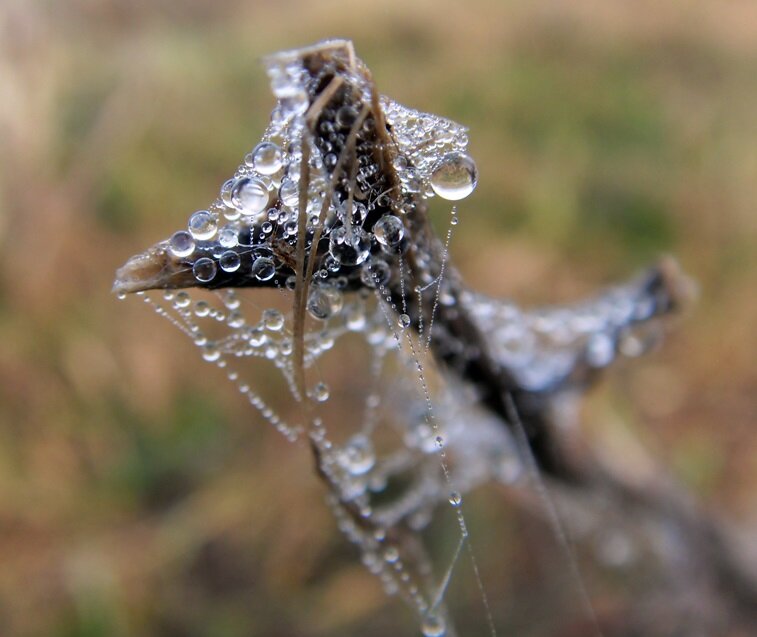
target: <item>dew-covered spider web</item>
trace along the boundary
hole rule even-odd
[[[661,276],[647,275],[576,306],[531,311],[469,291],[449,262],[449,245],[459,218],[465,219],[464,200],[477,187],[477,168],[467,151],[467,129],[449,120],[409,109],[377,93],[369,74],[346,41],[335,41],[272,56],[265,61],[276,103],[267,130],[208,207],[190,215],[187,227],[128,262],[119,272],[114,288],[123,295],[134,291],[196,344],[204,360],[222,370],[261,418],[291,441],[308,444],[340,531],[355,545],[366,568],[378,578],[388,594],[402,598],[414,612],[425,637],[454,634],[453,620],[444,603],[449,584],[462,560],[470,563],[491,634],[496,632],[464,512],[464,495],[487,481],[513,484],[534,467],[551,468],[549,450],[535,424],[538,416],[572,400],[590,378],[620,355],[635,356],[646,350],[658,334],[657,317],[671,309]],[[423,543],[423,531],[435,517],[447,515],[457,528],[457,543],[446,563],[433,563]],[[338,369],[341,356],[363,371],[350,379],[350,409],[333,409],[337,387],[324,370]],[[440,239],[428,223],[427,203],[433,196],[449,202],[450,214]],[[265,368],[281,382],[259,389],[251,380],[250,370]],[[284,417],[277,405],[286,395],[299,406]]]

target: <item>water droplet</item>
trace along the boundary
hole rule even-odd
[[[287,75],[283,75],[274,79],[271,84],[272,91],[278,100],[282,115],[287,118],[299,116],[305,113],[309,105],[309,99],[307,93],[302,86]]]
[[[205,301],[200,300],[196,302],[194,312],[197,317],[202,318],[208,316],[209,312],[210,312],[210,308],[209,304]]]
[[[341,129],[350,129],[358,116],[358,112],[353,106],[345,105],[338,109],[335,116],[335,122]]]
[[[346,321],[346,325],[348,329],[355,332],[359,332],[363,330],[366,324],[366,319],[364,309],[359,306],[354,306],[348,313]]]
[[[271,142],[261,142],[255,148],[252,153],[253,164],[256,171],[263,175],[271,175],[280,170],[283,164],[283,157],[282,152],[279,146]]]
[[[318,402],[323,402],[327,401],[330,395],[329,388],[327,384],[322,382],[318,382],[314,387],[312,391],[311,395],[314,400]]]
[[[343,301],[342,294],[335,289],[314,287],[309,294],[307,308],[309,313],[315,318],[320,320],[324,320],[334,315],[341,309]]]
[[[398,322],[399,326],[403,329],[407,328],[411,324],[411,320],[409,316],[409,315],[403,313],[399,315]]]
[[[195,250],[195,243],[190,233],[186,231],[178,231],[173,234],[169,240],[169,251],[174,257],[181,258],[189,256]]]
[[[399,245],[404,235],[404,226],[401,220],[397,217],[393,215],[385,215],[374,224],[373,229],[375,237],[379,244],[383,247],[393,248]]]
[[[282,329],[285,321],[283,315],[279,310],[273,309],[266,309],[262,315],[262,322],[266,328],[272,331],[278,331]]]
[[[210,239],[216,234],[217,228],[217,224],[215,216],[206,210],[199,210],[192,214],[189,219],[188,225],[188,229],[192,236],[196,240],[206,240]]]
[[[370,262],[364,264],[361,273],[361,280],[365,286],[372,288],[382,287],[388,283],[391,276],[391,269],[387,263],[374,257]]]
[[[399,559],[399,552],[397,548],[393,546],[390,546],[385,549],[383,556],[385,561],[389,563],[396,563]]]
[[[208,362],[213,362],[217,361],[220,357],[221,353],[217,346],[213,343],[209,343],[203,347],[203,359]]]
[[[474,160],[465,154],[454,152],[443,157],[435,166],[431,175],[430,182],[431,187],[435,193],[444,199],[451,200],[460,200],[470,195],[477,185],[477,170]]]
[[[258,214],[267,208],[269,199],[269,194],[263,182],[259,179],[247,177],[244,177],[237,180],[232,187],[231,194],[231,199],[233,206],[243,214],[248,216]]]
[[[198,282],[203,283],[209,282],[215,277],[217,269],[216,263],[211,259],[206,257],[202,257],[194,263],[192,270],[193,270],[193,274]]]
[[[234,184],[235,179],[230,179],[223,183],[220,191],[220,195],[223,202],[229,209],[234,207],[232,202],[231,197],[232,188]]]
[[[599,333],[592,336],[586,346],[586,359],[590,366],[597,367],[604,367],[610,363],[614,357],[615,352],[613,339],[608,335],[603,333]]]
[[[343,265],[357,265],[364,262],[368,257],[370,253],[370,236],[366,231],[361,228],[355,228],[349,233],[345,227],[339,227],[332,231],[330,236],[329,251],[331,255]]]
[[[218,241],[221,246],[227,248],[232,248],[238,246],[238,236],[236,226],[228,225],[223,227],[219,233]]]
[[[182,291],[177,293],[174,301],[174,306],[178,309],[182,309],[188,307],[190,304],[191,300],[188,293],[186,291]]]
[[[446,632],[446,625],[444,619],[439,615],[433,612],[431,612],[424,617],[421,626],[421,631],[424,637],[443,637]]]
[[[258,257],[252,265],[251,274],[259,280],[264,281],[270,280],[275,274],[275,265],[272,259],[265,257]]]
[[[371,441],[367,436],[359,434],[351,438],[344,447],[340,459],[341,463],[348,472],[353,475],[363,475],[372,469],[375,463],[376,458]]]
[[[243,314],[239,310],[235,310],[230,313],[227,318],[227,324],[233,329],[238,329],[242,327],[245,323],[245,319]]]
[[[462,504],[462,497],[460,493],[456,491],[452,491],[449,496],[449,500],[450,504],[454,507],[460,507]]]
[[[241,263],[240,256],[235,252],[230,250],[223,253],[219,258],[219,264],[222,270],[226,272],[234,272],[239,269]]]
[[[279,196],[283,204],[291,208],[296,208],[299,203],[299,183],[287,178],[283,181],[279,190]]]

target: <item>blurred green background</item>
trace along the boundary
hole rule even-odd
[[[363,2],[354,1],[4,0],[0,4],[0,597],[0,635],[58,637],[415,634],[415,621],[397,600],[388,600],[335,529],[304,447],[291,445],[255,419],[252,410],[182,336],[135,299],[120,304],[109,292],[114,271],[127,257],[184,225],[189,212],[205,206],[262,134],[272,103],[259,58],[266,53],[332,36],[349,37],[373,72],[380,90],[409,106],[448,117],[468,125],[481,179],[476,193],[461,205],[452,258],[472,285],[483,291],[529,303],[568,301],[630,274],[662,252],[673,252],[700,284],[700,300],[659,353],[615,371],[589,398],[582,413],[586,433],[620,449],[630,434],[713,508],[746,525],[757,526],[757,398],[757,4],[750,0],[720,2],[643,0]],[[566,635],[578,605],[550,530],[486,488],[467,507],[484,576],[501,634]],[[485,625],[472,579],[463,566],[450,594],[462,632],[479,634]],[[612,606],[628,587],[623,575],[594,574],[589,563],[587,581],[598,607]]]

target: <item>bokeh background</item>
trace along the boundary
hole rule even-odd
[[[632,437],[710,507],[742,525],[757,528],[757,293],[757,4],[751,1],[400,1],[2,0],[0,10],[0,635],[42,637],[415,634],[415,621],[398,601],[387,599],[339,534],[326,508],[306,449],[289,443],[255,419],[252,410],[179,334],[136,299],[119,303],[109,292],[114,271],[127,257],[185,224],[188,213],[212,201],[220,184],[259,139],[272,104],[259,58],[266,53],[332,36],[351,37],[382,91],[408,105],[468,124],[481,185],[461,207],[452,258],[470,282],[483,291],[529,303],[568,301],[630,274],[662,252],[673,252],[699,283],[700,299],[657,354],[614,371],[587,399],[581,418],[587,434],[619,449]],[[579,605],[551,530],[492,489],[483,489],[466,509],[501,634],[566,635]],[[473,581],[463,565],[449,595],[463,633],[482,634],[484,623]],[[600,610],[622,595],[630,576],[597,570],[581,552],[589,589]]]

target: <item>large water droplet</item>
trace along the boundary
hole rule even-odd
[[[337,110],[335,117],[335,122],[341,129],[350,129],[358,116],[358,111],[353,107],[349,105],[344,105]]]
[[[216,234],[217,228],[216,218],[208,210],[200,210],[192,214],[189,219],[188,225],[188,229],[192,236],[196,240],[206,240],[210,239]]]
[[[478,177],[475,162],[468,155],[455,152],[444,156],[435,166],[431,175],[430,184],[433,191],[443,199],[452,200],[459,200],[469,196],[476,187]]]
[[[238,235],[236,227],[232,225],[226,225],[219,231],[218,241],[221,246],[227,248],[232,248],[238,245]]]
[[[257,257],[252,265],[251,274],[259,280],[264,281],[270,280],[275,274],[275,265],[272,259],[265,257]]]
[[[320,320],[324,320],[334,315],[342,308],[343,300],[342,294],[335,289],[314,287],[309,293],[307,307],[309,313],[315,318]]]
[[[221,254],[219,258],[219,264],[222,270],[226,272],[234,272],[239,269],[241,263],[240,256],[235,252],[230,250]]]
[[[234,207],[240,211],[243,215],[254,215],[258,214],[267,208],[269,199],[269,194],[263,182],[256,178],[244,177],[237,180],[232,187],[231,192],[231,199]]]
[[[198,282],[203,283],[210,282],[215,276],[217,269],[216,263],[211,259],[206,257],[202,257],[194,263],[192,270],[193,270],[193,274]]]
[[[339,227],[331,232],[330,238],[329,251],[331,255],[343,265],[357,265],[364,262],[368,257],[370,253],[370,236],[366,231],[361,228],[355,228],[349,233],[345,227]]]
[[[373,225],[373,231],[377,241],[383,247],[393,248],[399,245],[404,235],[404,226],[401,220],[397,217],[393,215],[385,215]]]
[[[257,172],[263,175],[271,175],[280,170],[283,164],[283,155],[279,146],[271,142],[261,142],[255,148],[252,153],[252,158],[254,167]]]
[[[184,309],[190,305],[191,301],[189,294],[185,291],[181,291],[176,294],[174,301],[174,307],[177,309]]]
[[[299,183],[287,178],[288,179],[283,180],[279,192],[279,196],[283,204],[291,208],[296,208],[299,203]]]
[[[169,251],[174,257],[181,258],[189,256],[195,250],[195,243],[191,234],[186,231],[178,231],[173,234],[169,240]]]

